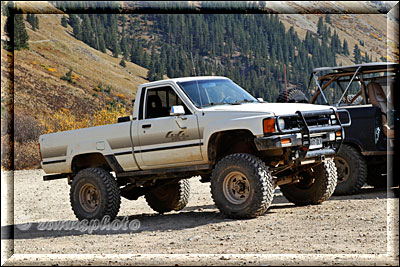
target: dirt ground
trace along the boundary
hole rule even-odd
[[[172,212],[160,215],[152,211],[142,196],[135,202],[123,198],[118,218],[119,222],[125,222],[125,227],[102,229],[90,231],[84,228],[66,229],[65,223],[71,224],[77,221],[69,204],[69,186],[65,179],[43,182],[41,169],[32,171],[2,172],[2,242],[2,265],[183,265],[362,265],[399,265],[398,245],[399,241],[399,202],[391,190],[378,190],[364,185],[361,193],[353,196],[334,196],[320,205],[299,207],[287,201],[277,188],[272,205],[265,215],[250,220],[234,220],[226,218],[217,210],[211,198],[209,183],[203,184],[196,177],[191,179],[191,196],[187,207],[179,212]],[[56,228],[57,225],[64,225],[64,229]]]

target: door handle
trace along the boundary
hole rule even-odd
[[[142,125],[142,128],[150,128],[151,126],[151,124],[146,124]]]

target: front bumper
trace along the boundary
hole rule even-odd
[[[291,148],[295,153],[295,158],[300,159],[321,157],[322,156],[332,156],[337,153],[344,138],[344,131],[343,127],[351,124],[350,115],[349,120],[345,125],[341,124],[338,115],[334,109],[305,112],[296,111],[296,114],[285,115],[276,117],[276,121],[279,119],[291,120],[291,127],[288,129],[281,129],[277,124],[277,131],[266,136],[254,138],[254,141],[257,148],[260,151],[272,150],[284,148]],[[324,120],[325,124],[319,125],[318,120]]]

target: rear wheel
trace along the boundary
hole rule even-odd
[[[366,181],[367,177],[367,166],[366,162],[364,158],[358,150],[351,146],[346,144],[343,144],[335,157],[335,164],[337,168],[338,176],[338,183],[334,193],[336,195],[349,195],[358,193]]]
[[[145,194],[145,198],[149,206],[155,211],[162,214],[163,213],[173,211],[173,210],[178,211],[184,208],[187,204],[189,200],[190,194],[190,185],[189,180],[183,179],[176,182],[166,184],[158,187],[150,191]]]
[[[213,171],[211,179],[211,193],[216,205],[221,212],[228,217],[233,218],[252,218],[264,214],[272,202],[274,191],[274,185],[272,176],[268,168],[263,161],[253,155],[242,153],[228,155],[218,163]]]
[[[120,192],[118,185],[114,178],[110,173],[103,169],[97,168],[88,168],[79,171],[72,181],[70,192],[70,200],[72,208],[76,216],[79,220],[88,219],[101,219],[106,216],[109,216],[111,220],[115,218],[119,210],[121,201]]]
[[[332,159],[326,159],[320,164],[301,173],[302,180],[298,183],[283,185],[280,186],[281,191],[284,196],[291,202],[297,205],[307,205],[312,204],[314,205],[319,204],[329,199],[335,189],[337,182],[337,173],[335,165]]]

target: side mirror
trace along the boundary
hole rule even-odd
[[[170,115],[173,116],[177,116],[184,115],[185,113],[184,107],[181,105],[177,105],[179,106],[172,106],[170,111]]]

